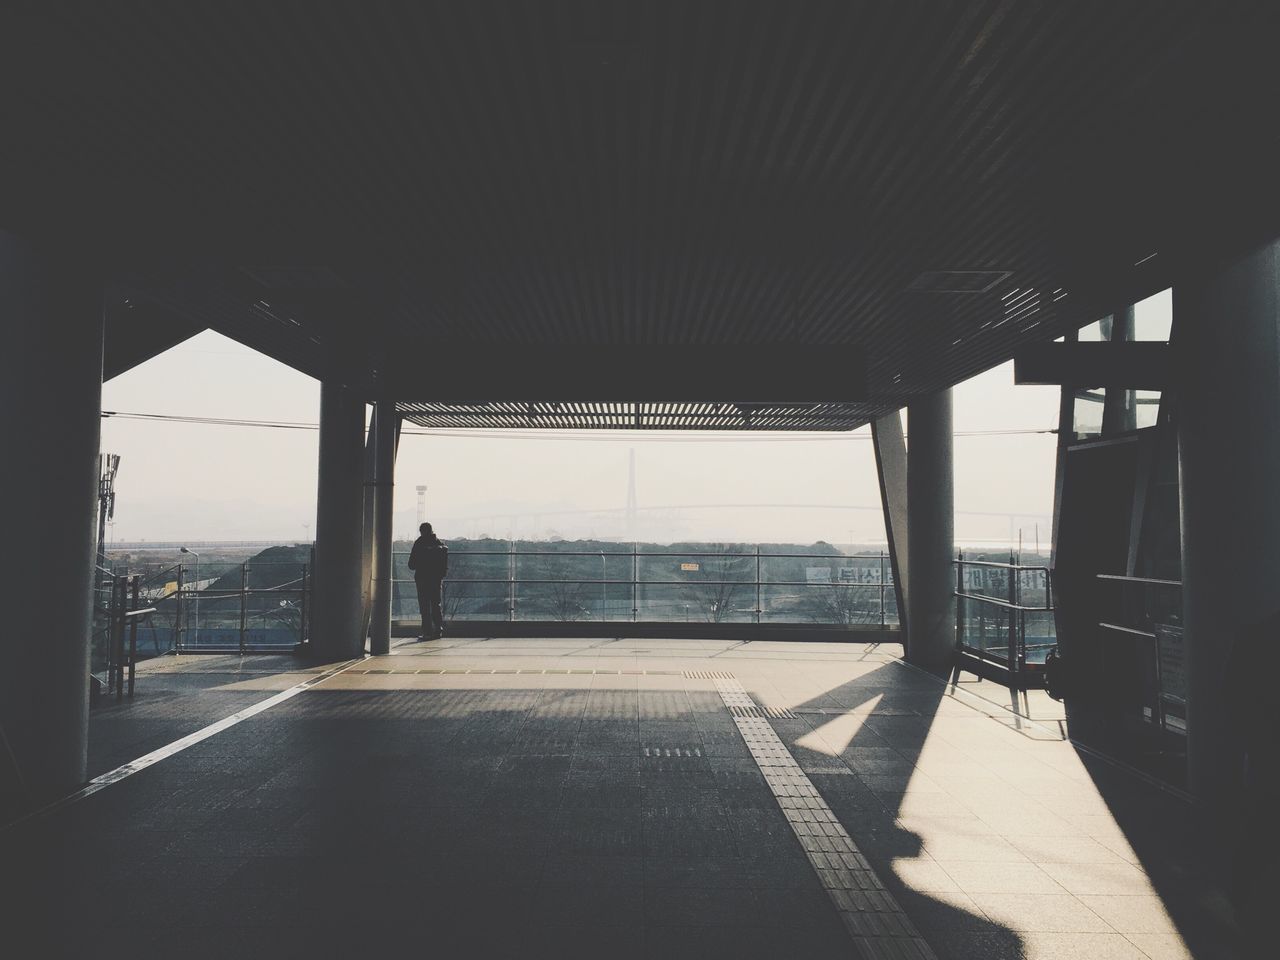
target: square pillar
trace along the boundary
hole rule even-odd
[[[5,534],[11,548],[0,553],[0,596],[5,622],[0,634],[0,784],[16,788],[0,792],[29,808],[81,787],[86,777],[90,649],[103,353],[102,284],[65,263],[42,256],[21,239],[0,230],[0,319],[5,341],[0,351],[0,446],[7,465],[0,473],[0,500],[6,511]]]

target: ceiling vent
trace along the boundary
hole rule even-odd
[[[923,273],[906,288],[914,292],[964,294],[977,294],[987,292],[1012,275],[1012,271],[930,271]]]

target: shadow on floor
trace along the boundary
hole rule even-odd
[[[6,882],[4,930],[48,956],[348,955],[357,951],[419,947],[447,956],[848,957],[849,938],[717,693],[710,691],[611,689],[326,691],[322,686],[190,748],[88,799],[1,839]],[[919,848],[919,841],[895,826],[882,800],[826,788],[857,841],[898,856]],[[899,884],[903,904],[926,930],[961,928],[1004,941],[1009,931]],[[902,746],[919,742],[927,725],[921,723]]]
[[[942,683],[890,662],[791,708],[799,720],[773,720],[774,728],[883,881],[942,960],[1023,958],[1023,938],[1010,928],[992,920],[932,859],[921,836],[911,823],[936,823],[940,829],[963,831],[965,825],[957,815],[957,804],[948,795],[907,793],[917,774],[916,766],[942,707],[956,708],[953,701],[945,701]],[[978,848],[986,834],[962,832],[950,849],[962,856],[980,857],[982,852],[957,847]]]

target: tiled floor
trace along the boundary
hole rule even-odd
[[[6,935],[39,945],[30,956],[356,956],[409,948],[437,956],[746,957],[852,957],[858,949],[716,685],[728,676],[741,684],[855,846],[939,958],[1154,958],[1235,956],[1220,897],[1202,886],[1183,842],[1189,815],[1179,800],[1073,749],[1054,723],[1027,722],[1001,705],[954,690],[896,661],[897,646],[601,639],[453,641],[397,645],[391,657],[371,659],[51,816],[0,833]],[[194,660],[164,671],[203,669],[216,683],[189,681],[199,708],[182,715],[175,679],[144,669],[135,705],[111,708],[113,744],[150,748],[164,729],[174,736],[288,686],[304,676]]]

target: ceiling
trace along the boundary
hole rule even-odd
[[[0,223],[108,276],[108,337],[150,342],[159,316],[181,328],[210,326],[309,373],[398,401],[429,425],[556,425],[847,429],[1006,360],[1023,344],[1052,337],[1165,286],[1183,271],[1228,257],[1278,233],[1275,4],[1162,0],[979,2],[581,2],[48,4],[0,14],[11,49],[0,60],[7,148],[0,152]],[[654,376],[625,396],[601,395],[599,372],[553,358],[598,347],[624,368],[629,347],[648,349]],[[807,408],[767,406],[793,400],[764,370],[805,382],[805,369],[781,358],[793,346],[851,356],[850,375],[808,378]],[[495,387],[529,350],[543,359],[544,378],[518,397]],[[709,399],[695,369],[664,375],[693,346],[710,369],[736,370]]]

